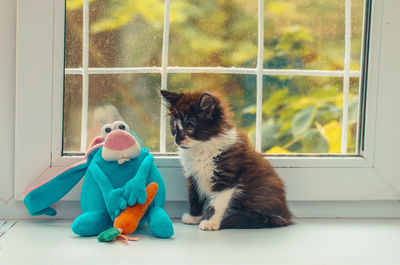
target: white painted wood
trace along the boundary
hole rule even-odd
[[[89,39],[90,15],[89,17],[90,11],[89,0],[83,0],[83,30],[82,52],[82,67],[83,71],[82,78],[82,93],[81,126],[81,130],[80,151],[84,153],[87,149],[87,135],[88,119],[89,97],[89,75],[88,71],[89,65]]]
[[[400,198],[400,133],[399,135],[400,127],[398,115],[400,114],[400,106],[399,102],[400,96],[400,91],[399,87],[400,81],[399,68],[398,63],[400,59],[400,52],[398,51],[400,46],[400,36],[398,33],[400,26],[400,19],[397,10],[400,10],[400,1],[391,0],[383,2],[382,41],[381,46],[379,77],[379,84],[377,98],[377,115],[375,135],[375,167],[381,178],[385,179],[398,194],[397,200]]]
[[[0,119],[1,129],[0,146],[2,150],[0,153],[0,166],[1,170],[0,181],[0,204],[4,203],[12,198],[13,194],[14,166],[14,122],[15,116],[14,112],[15,106],[15,50],[16,44],[15,40],[16,14],[16,2],[13,0],[6,0],[4,1],[0,1],[0,30],[2,37],[0,44],[0,78],[1,82],[0,95]]]
[[[309,70],[289,69],[264,69],[263,72],[264,75],[280,75],[301,76],[325,76],[336,77],[340,77],[344,76],[344,71],[338,70]],[[352,77],[357,77],[360,75],[359,71],[350,71],[349,74]]]
[[[162,56],[161,80],[161,90],[167,90],[167,86],[168,74],[167,70],[168,64],[168,58],[169,36],[169,27],[170,5],[170,0],[165,0],[164,13],[163,37]],[[161,103],[160,118],[160,152],[166,152],[166,139],[167,117],[167,110],[165,105]]]
[[[372,167],[373,165],[368,162],[364,157],[356,155],[350,156],[344,156],[338,155],[334,156],[330,155],[312,156],[292,156],[288,155],[284,156],[280,155],[270,155],[266,157],[275,168],[351,168],[359,168]],[[166,154],[154,153],[155,158],[155,162],[158,167],[168,167],[181,168],[181,164],[178,156],[174,153]],[[62,168],[69,166],[82,160],[84,156],[63,156],[62,159],[53,162],[53,166]]]
[[[52,150],[51,155],[51,162],[52,164],[61,159],[63,144],[62,138],[63,130],[63,109],[55,106],[63,106],[64,102],[63,103],[64,92],[63,94],[64,80],[64,36],[65,32],[64,23],[65,12],[64,7],[64,1],[54,1],[54,33],[53,44],[54,42],[53,51],[53,73],[52,108],[52,139],[51,146]]]
[[[27,0],[19,0],[17,6],[17,21],[16,94],[15,129],[15,185],[14,194],[20,194],[38,176],[49,167],[51,150],[52,94],[53,89],[52,84],[53,60],[52,54],[53,48],[53,0],[47,0],[33,1]]]
[[[348,115],[349,111],[348,109],[349,91],[350,77],[349,73],[350,69],[351,51],[351,0],[345,0],[345,37],[344,35],[345,43],[344,68],[343,85],[343,98],[342,117],[341,126],[342,124],[341,133],[341,153],[346,155],[347,151],[348,131]]]
[[[262,120],[263,112],[262,114],[263,94],[263,63],[264,41],[264,0],[258,0],[258,40],[257,63],[257,85],[256,90],[257,88],[256,99],[256,134],[255,139],[256,137],[255,149],[260,152],[262,148]]]
[[[366,43],[367,38],[366,34],[369,33],[369,24],[370,15],[369,17],[370,0],[363,0],[363,20],[361,42],[360,60],[359,62],[361,73],[367,73],[366,69],[368,68],[368,60],[365,58],[367,54],[367,45],[370,43]],[[356,153],[362,153],[363,143],[362,145],[363,138],[362,129],[363,131],[364,125],[363,106],[365,102],[363,100],[365,92],[363,85],[366,75],[362,75],[364,76],[359,76],[358,87],[358,108],[359,112],[357,116],[356,141]]]
[[[390,183],[373,168],[367,167],[360,162],[359,167],[354,167],[354,163],[349,161],[349,167],[322,167],[318,168],[312,167],[312,162],[307,159],[303,159],[304,163],[310,163],[310,167],[277,167],[277,171],[281,176],[286,184],[287,188],[287,196],[290,201],[327,201],[343,200],[347,201],[352,200],[389,200],[397,198],[399,195],[398,191],[392,187]],[[170,158],[168,164],[168,158],[163,159],[156,159],[156,163],[164,177],[167,193],[167,199],[173,201],[186,200],[186,188],[182,169],[177,165],[172,163],[178,163],[177,159]],[[63,167],[52,167],[45,171],[30,187],[34,187],[57,174],[65,168]],[[80,196],[80,187],[77,187],[62,200],[79,200]],[[15,200],[23,200],[25,194],[21,193],[16,196]],[[303,166],[301,160],[298,160],[298,166]],[[276,162],[284,163],[279,158]],[[326,159],[330,163],[334,162],[330,159]]]
[[[378,89],[382,81],[379,77],[379,70],[381,67],[380,63],[386,63],[381,61],[380,56],[381,56],[382,44],[384,42],[382,32],[383,8],[383,1],[372,1],[372,9],[370,33],[369,50],[364,52],[368,54],[368,64],[366,98],[366,103],[364,127],[364,149],[361,151],[364,157],[373,164],[375,160],[375,154],[376,122],[379,117],[377,116],[378,102]],[[397,52],[392,51],[394,55]],[[390,41],[389,39],[384,41]]]
[[[227,67],[189,67],[167,66],[165,71],[168,73],[207,73],[230,74],[257,74],[257,68],[249,68]],[[262,72],[265,75],[275,75],[298,76],[317,76],[340,77],[344,77],[344,71],[338,70],[316,70],[294,69],[263,69]],[[127,67],[123,68],[88,68],[88,74],[110,74],[133,73],[162,73],[162,67]],[[65,74],[83,74],[83,68],[65,68]],[[349,71],[349,77],[360,77],[360,72],[358,71]]]
[[[76,237],[71,230],[71,221],[20,221],[0,239],[1,246],[0,257],[1,264],[25,265],[28,260],[31,265],[54,264],[62,265],[67,264],[125,264],[129,263],[140,264],[274,264],[294,264],[303,265],[321,264],[340,265],[344,264],[359,265],[383,264],[388,265],[399,265],[400,254],[398,247],[400,243],[400,220],[392,220],[376,219],[347,220],[299,219],[294,225],[283,228],[269,229],[223,230],[211,232],[201,231],[196,226],[183,224],[179,222],[174,222],[175,234],[174,238],[161,240],[153,237],[145,226],[141,228],[135,233],[141,238],[136,242],[131,242],[126,245],[121,242],[105,243],[99,243],[95,237]]]

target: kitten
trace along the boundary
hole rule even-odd
[[[248,137],[236,129],[231,120],[231,112],[229,106],[219,97],[210,93],[194,92],[177,93],[166,91],[160,92],[168,104],[171,130],[179,149],[179,153],[187,181],[190,208],[190,212],[183,215],[182,220],[184,224],[199,224],[200,230],[217,230],[223,228],[255,228],[285,226],[291,224],[291,216],[286,203],[284,184],[267,160],[250,146]]]

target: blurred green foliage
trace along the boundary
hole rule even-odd
[[[339,153],[341,140],[342,92],[343,79],[338,77],[272,76],[263,76],[262,131],[262,151],[269,153]],[[168,64],[174,66],[198,66],[255,67],[257,62],[257,0],[171,0]],[[342,70],[344,57],[344,0],[266,0],[264,14],[264,68],[281,69],[301,69]],[[164,12],[164,0],[90,0],[90,67],[160,66]],[[113,105],[128,123],[142,125],[136,130],[155,152],[159,147],[159,120],[132,105],[136,101],[137,87],[144,83],[148,92],[141,94],[140,101],[146,111],[153,109],[159,114],[160,100],[156,89],[148,89],[148,85],[161,80],[153,75],[141,75],[140,78],[129,78],[131,83],[110,77],[108,82],[98,83],[91,95],[91,110],[109,104]],[[255,143],[256,75],[188,74],[169,74],[168,79],[168,89],[178,91],[193,89],[217,91],[224,95],[233,108],[235,124],[247,133]],[[82,0],[66,0],[67,14],[66,43],[66,67],[81,67],[81,49],[72,43],[82,43]],[[352,0],[352,36],[351,69],[359,70],[361,42],[363,0]],[[358,78],[350,78],[348,153],[356,153],[356,135],[358,111]],[[74,150],[79,144],[80,127],[69,131],[68,137],[77,138],[76,142],[72,141],[63,149]],[[174,151],[172,143],[167,150]],[[139,83],[131,80],[142,80]]]

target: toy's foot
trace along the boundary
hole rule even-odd
[[[148,220],[149,227],[154,236],[161,238],[170,238],[174,233],[173,225],[171,220],[167,214],[163,209],[158,207],[155,207],[150,210],[149,215],[149,222]]]
[[[95,236],[106,230],[112,226],[112,222],[109,215],[106,211],[102,211],[92,211],[84,213],[75,219],[72,225],[72,229],[74,233],[80,236]]]

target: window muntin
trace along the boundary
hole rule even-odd
[[[69,75],[82,76],[82,86],[74,94],[83,96],[80,104],[76,98],[74,103],[64,100],[64,131],[64,153],[82,153],[91,138],[95,122],[108,122],[116,117],[107,114],[97,120],[92,118],[97,109],[109,108],[118,113],[130,106],[137,113],[119,115],[129,123],[138,124],[134,116],[147,113],[143,107],[134,105],[138,100],[146,106],[152,106],[151,132],[132,126],[154,152],[172,152],[176,150],[171,143],[164,108],[160,106],[159,96],[152,93],[159,89],[214,89],[224,91],[234,111],[237,125],[248,133],[253,143],[260,151],[270,153],[357,153],[358,91],[362,32],[363,0],[351,0],[319,1],[231,1],[228,6],[224,1],[201,1],[197,2],[173,0],[164,2],[155,0],[151,9],[142,1],[123,7],[123,1],[66,1],[66,59],[65,98],[70,92]],[[238,33],[228,34],[215,25],[219,24],[233,26],[243,24]],[[81,123],[68,121],[68,109],[80,109]],[[274,110],[267,105],[288,91],[292,94],[284,96],[287,104],[278,104]],[[135,92],[150,89],[149,104]],[[282,115],[281,109],[308,100],[300,107],[294,107]],[[75,37],[68,36],[73,27],[78,29]],[[120,20],[116,14],[127,14],[131,17]],[[82,46],[68,40],[73,39],[82,40]],[[236,49],[248,52],[239,57]],[[140,29],[141,40],[133,29]],[[232,94],[238,98],[247,100],[232,100]],[[128,99],[123,108],[121,102],[125,100],[126,95]],[[342,118],[348,120],[342,128]],[[208,20],[203,19],[204,14],[209,14]],[[279,119],[286,115],[285,123]],[[169,16],[162,18],[165,10]],[[221,24],[220,17],[227,21]],[[79,119],[79,113],[73,117]],[[212,24],[213,19],[219,23]]]

